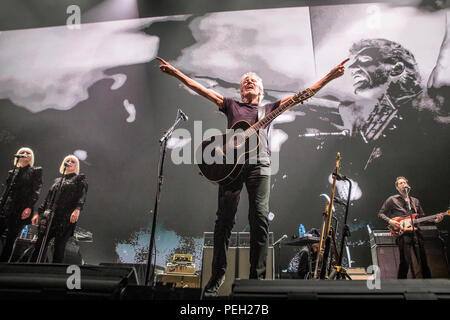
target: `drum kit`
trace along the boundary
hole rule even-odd
[[[310,234],[306,234],[302,237],[301,237],[288,241],[283,242],[282,244],[285,246],[305,246],[310,245],[315,243],[319,243],[321,239],[320,238]]]

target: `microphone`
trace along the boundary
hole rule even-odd
[[[274,247],[276,245],[285,239],[289,237],[285,234],[286,235],[284,235],[274,243],[273,244]]]
[[[15,154],[14,157],[17,158],[25,158],[28,156],[24,154]]]
[[[348,136],[350,135],[349,130],[345,129],[340,132],[326,132],[308,133],[297,135],[300,137],[308,137],[327,136]]]
[[[406,185],[405,184],[404,189],[407,193],[408,192],[411,190],[411,187]]]
[[[180,109],[178,109],[178,113],[184,121],[187,121],[188,120],[188,116]]]
[[[66,161],[65,163],[64,161],[64,167],[67,167],[71,165],[72,164]]]

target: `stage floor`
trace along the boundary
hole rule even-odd
[[[25,299],[30,300],[44,300],[48,299],[67,300],[77,299],[86,300],[184,300],[201,301],[201,288],[175,287],[157,282],[154,286],[145,286],[139,280],[133,267],[127,266],[106,266],[38,264],[0,264],[0,299],[5,300]],[[287,279],[265,280],[234,280],[230,294],[209,300],[278,300],[322,300],[363,299],[406,300],[412,299],[427,300],[450,300],[450,279],[415,279],[393,280],[376,280],[369,278],[365,280],[309,280]]]

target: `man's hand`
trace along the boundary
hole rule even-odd
[[[25,209],[24,209],[21,215],[21,219],[23,220],[27,219],[30,215],[31,211],[31,208],[27,208]]]
[[[335,79],[343,75],[345,70],[344,64],[350,60],[350,58],[347,58],[338,65],[331,70],[328,75],[330,78],[330,80]]]
[[[38,223],[39,218],[38,214],[34,214],[34,215],[31,221],[32,223],[32,225],[37,225]]]
[[[435,219],[435,223],[438,223],[442,221],[445,215],[441,213],[442,214],[438,214]]]
[[[402,228],[399,222],[395,220],[391,219],[389,221],[389,225],[390,225],[396,229],[400,229],[398,230],[402,229]]]
[[[205,88],[205,87],[196,81],[187,76],[170,64],[160,57],[156,57],[157,60],[161,62],[160,69],[164,72],[175,77],[196,93],[206,98],[215,104],[220,108],[224,107],[223,106],[223,101],[224,97],[220,94],[210,89]]]
[[[332,69],[330,71],[326,76],[311,86],[310,89],[316,93],[318,91],[323,88],[326,84],[332,80],[337,78],[343,75],[345,70],[344,64],[351,59],[347,58],[338,65]]]
[[[71,215],[70,218],[70,222],[73,223],[77,222],[79,217],[80,210],[79,209],[75,209]]]
[[[163,59],[157,56],[156,55],[156,59],[161,62],[161,65],[159,66],[160,70],[170,75],[174,75],[177,70],[177,69]]]

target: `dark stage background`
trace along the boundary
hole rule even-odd
[[[190,117],[169,143],[156,237],[157,265],[164,265],[174,252],[192,253],[200,265],[203,232],[214,230],[217,187],[202,179],[193,163],[176,164],[172,159],[181,154],[192,160],[196,130],[225,129],[226,119],[213,104],[183,87],[177,80],[160,72],[155,56],[162,57],[190,76],[225,96],[239,98],[239,76],[248,71],[256,71],[264,80],[265,102],[272,102],[308,87],[347,57],[352,58],[343,77],[331,83],[314,98],[282,115],[272,125],[273,168],[270,209],[274,216],[270,228],[276,239],[297,234],[299,224],[320,229],[326,194],[331,192],[331,176],[337,151],[341,153],[341,172],[352,179],[354,188],[349,219],[352,236],[347,240],[353,266],[366,267],[371,264],[368,230],[386,228],[376,215],[384,200],[394,192],[395,176],[407,176],[412,186],[412,195],[420,199],[426,214],[433,214],[448,209],[450,189],[449,171],[450,145],[449,124],[450,44],[448,40],[450,17],[445,1],[362,2],[357,1],[238,1],[216,4],[212,1],[86,1],[2,1],[0,5],[0,168],[3,182],[12,164],[12,155],[22,146],[30,146],[36,154],[35,164],[44,167],[44,184],[39,205],[58,174],[59,164],[65,155],[73,153],[81,158],[81,172],[87,174],[89,189],[86,206],[80,217],[79,226],[93,233],[95,242],[82,244],[81,250],[86,263],[146,261],[156,186],[159,139],[174,120],[179,107]],[[248,201],[244,189],[234,231],[248,231],[247,220]],[[346,199],[346,184],[338,184],[339,197]],[[79,8],[81,25],[75,26],[77,8],[67,9],[72,4]],[[448,218],[437,226],[444,232],[450,227]],[[342,222],[343,208],[336,206],[336,217]],[[378,128],[377,134],[372,134],[371,127]]]

